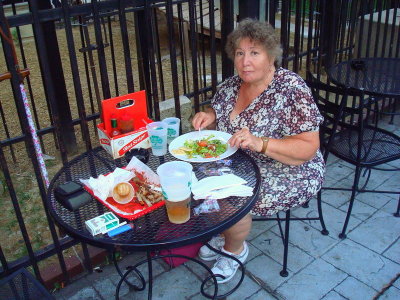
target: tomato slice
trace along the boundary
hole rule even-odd
[[[205,153],[204,157],[205,155],[205,158],[211,158],[214,156],[209,153]]]
[[[198,145],[201,147],[207,147],[208,143],[206,142],[208,141],[202,140],[198,142]]]

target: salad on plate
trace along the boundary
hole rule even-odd
[[[208,158],[213,158],[218,157],[222,154],[226,152],[228,148],[227,142],[215,137],[212,133],[211,135],[194,140],[189,139],[184,142],[183,146],[176,149],[172,150],[173,154],[180,155],[186,155],[188,159],[197,157]]]

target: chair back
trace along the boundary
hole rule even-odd
[[[333,144],[337,145],[340,139],[343,150],[334,154],[345,160],[351,162],[362,161],[363,157],[368,150],[363,147],[364,140],[363,135],[365,126],[367,126],[371,112],[371,101],[365,97],[363,91],[335,86],[322,82],[316,78],[308,71],[306,81],[311,90],[315,101],[324,119],[323,123],[320,127],[320,137],[321,147],[326,160]]]

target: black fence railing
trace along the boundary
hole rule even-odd
[[[160,103],[172,98],[176,117],[182,117],[180,95],[190,97],[193,112],[201,110],[216,90],[217,84],[235,72],[223,49],[227,35],[241,18],[261,15],[274,26],[280,36],[283,49],[283,66],[301,74],[307,69],[322,73],[322,66],[352,57],[367,56],[399,56],[399,32],[396,17],[399,13],[399,1],[345,0],[249,1],[236,7],[234,1],[202,0],[155,0],[59,1],[61,6],[54,7],[51,1],[0,1],[0,27],[2,31],[2,47],[0,63],[0,129],[0,204],[2,209],[0,246],[1,278],[21,267],[31,267],[37,278],[41,279],[41,273],[50,263],[61,267],[64,282],[69,281],[66,258],[80,251],[86,270],[92,270],[88,247],[59,232],[44,208],[46,193],[45,174],[38,148],[42,149],[46,171],[50,180],[60,167],[77,154],[98,145],[96,125],[101,121],[101,100],[144,89],[147,93],[148,110],[152,118],[160,120],[161,112]],[[38,133],[37,141],[32,131]]]

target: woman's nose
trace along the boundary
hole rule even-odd
[[[250,56],[248,54],[244,54],[243,59],[243,65],[245,65],[245,66],[250,64]]]

